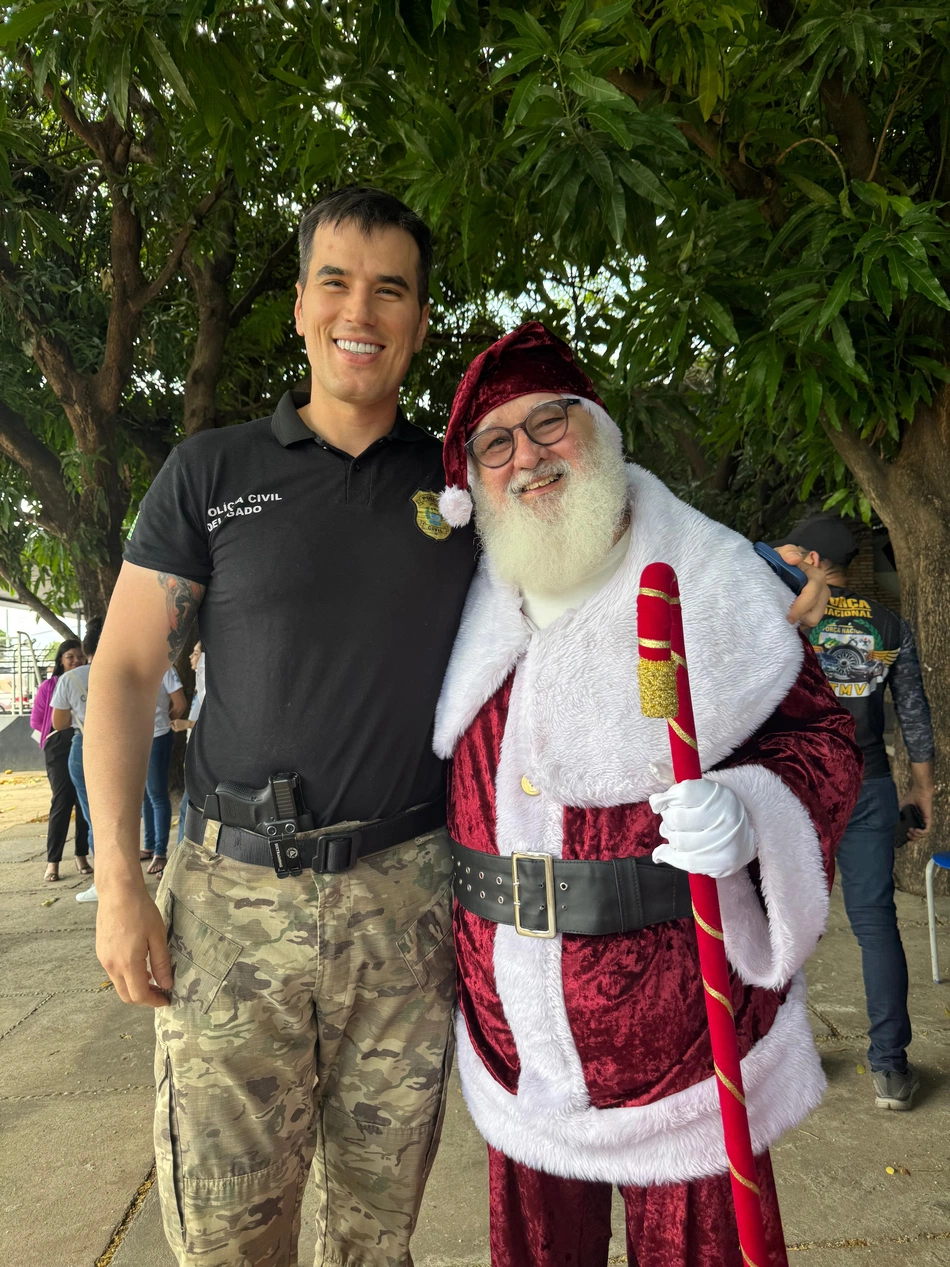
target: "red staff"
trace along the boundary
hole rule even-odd
[[[700,874],[689,874],[690,887],[713,1059],[741,1251],[746,1267],[767,1267],[768,1255],[740,1067],[740,1061],[716,879]],[[639,643],[639,683],[642,714],[667,719],[675,782],[702,778],[702,771],[697,744],[686,661],[678,583],[674,570],[668,564],[652,563],[642,571],[637,607]]]

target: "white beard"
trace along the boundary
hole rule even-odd
[[[597,569],[615,543],[627,506],[628,491],[625,463],[618,449],[598,427],[578,466],[573,467],[562,458],[549,459],[531,471],[514,476],[501,497],[489,495],[476,474],[471,489],[476,509],[476,528],[496,574],[502,580],[529,592],[555,594],[568,590]],[[562,475],[557,489],[524,503],[516,495],[528,483],[553,473]]]

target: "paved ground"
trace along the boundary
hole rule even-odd
[[[26,821],[0,833],[0,1264],[23,1267],[174,1267],[161,1233],[151,1172],[151,1012],[121,1005],[94,956],[95,907],[73,901],[81,883],[67,856],[59,885],[43,885],[45,823]],[[814,1023],[830,1084],[824,1105],[799,1129],[785,1138],[774,1153],[792,1267],[949,1267],[950,1255],[950,985],[931,985],[925,911],[920,900],[900,894],[899,909],[911,968],[916,1060],[925,1078],[919,1106],[911,1115],[875,1112],[863,1064],[865,1023],[858,954],[836,895],[831,926],[809,968]],[[441,1149],[427,1193],[414,1246],[417,1267],[484,1267],[488,1262],[484,1153],[455,1088]],[[312,1219],[306,1203],[300,1263],[312,1262]],[[950,899],[941,900],[946,971],[950,974]]]

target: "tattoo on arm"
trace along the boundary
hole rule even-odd
[[[181,577],[158,572],[158,581],[165,594],[169,626],[168,642],[169,648],[169,661],[174,663],[180,654],[192,623],[205,592],[205,587]]]

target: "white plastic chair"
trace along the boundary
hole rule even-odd
[[[933,980],[936,985],[940,983],[936,929],[936,921],[934,899],[934,874],[937,867],[950,871],[950,853],[935,853],[926,866],[925,879]]]

